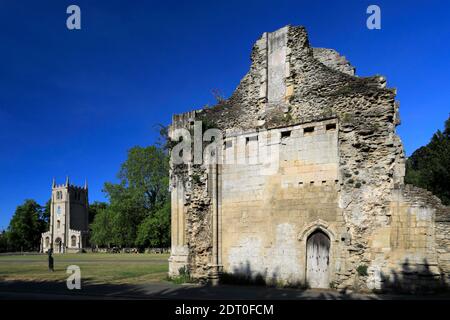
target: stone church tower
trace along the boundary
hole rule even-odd
[[[49,231],[42,234],[41,243],[41,251],[46,252],[53,246],[53,253],[79,252],[88,246],[88,237],[89,233],[88,224],[88,188],[86,183],[84,187],[75,186],[69,183],[69,178],[67,178],[65,184],[61,185],[56,185],[54,179],[52,184],[50,227]]]
[[[424,287],[450,286],[450,208],[443,205],[440,200],[425,190],[404,184],[405,158],[402,142],[395,129],[400,123],[396,89],[387,87],[383,76],[359,77],[347,59],[334,50],[311,47],[305,27],[287,26],[273,32],[265,32],[252,47],[250,69],[229,99],[219,101],[217,105],[173,116],[169,133],[174,147],[171,153],[172,227],[169,273],[174,276],[186,267],[194,278],[215,281],[223,274],[263,279],[268,283],[300,284],[320,288],[355,288],[380,290],[397,287],[410,291]],[[178,148],[181,141],[195,152]],[[204,160],[215,157],[215,163]],[[182,155],[185,161],[175,162]]]

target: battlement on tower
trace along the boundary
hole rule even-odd
[[[67,176],[66,181],[64,184],[56,184],[55,179],[53,179],[52,185],[52,189],[60,189],[64,188],[69,189],[71,190],[82,191],[88,190],[88,186],[87,181],[86,179],[85,184],[84,186],[78,186],[70,183],[70,181],[68,177]]]

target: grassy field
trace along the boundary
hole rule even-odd
[[[126,284],[134,284],[148,282],[158,282],[166,280],[168,269],[168,254],[118,254],[87,253],[83,254],[74,254],[54,255],[54,272],[48,271],[48,259],[47,255],[26,255],[0,256],[0,281],[5,280],[42,281],[65,281],[69,275],[66,272],[68,265],[76,265],[80,267],[83,282],[93,283]]]

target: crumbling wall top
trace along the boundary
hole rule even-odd
[[[336,50],[320,48],[312,48],[309,43],[308,36],[305,28],[300,26],[287,26],[273,32],[266,32],[257,40],[252,49],[250,70],[243,78],[235,91],[230,98],[219,102],[214,107],[205,107],[201,113],[195,112],[196,116],[201,120],[207,119],[219,128],[226,129],[234,127],[244,128],[278,126],[284,122],[320,119],[324,113],[331,113],[341,97],[355,96],[365,96],[375,100],[380,99],[388,100],[393,103],[395,99],[395,90],[386,88],[386,79],[380,76],[368,77],[355,77],[355,68],[342,56]],[[313,105],[312,110],[304,105]]]

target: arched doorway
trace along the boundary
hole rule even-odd
[[[329,288],[329,266],[330,244],[330,240],[328,236],[323,232],[321,230],[317,230],[311,234],[308,238],[307,243],[306,253],[307,257],[306,266],[307,267],[306,274],[306,278],[308,283],[311,288]]]
[[[62,242],[60,238],[59,237],[55,239],[55,253],[61,253],[62,251]]]

